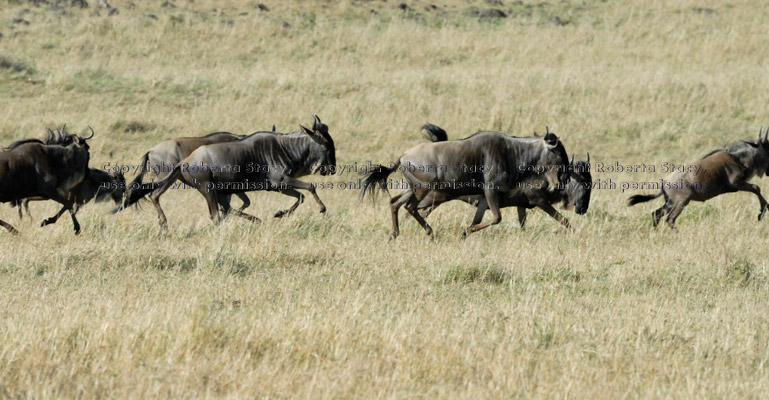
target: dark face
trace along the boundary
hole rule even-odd
[[[335,146],[333,140],[329,134],[327,125],[318,122],[314,127],[315,136],[321,138],[317,141],[322,147],[322,154],[323,154],[318,170],[321,175],[334,175],[336,171]]]
[[[556,135],[550,132],[543,137],[544,144],[547,151],[544,159],[540,160],[540,165],[547,166],[551,169],[548,174],[548,183],[553,187],[559,186],[562,187],[568,183],[569,177],[569,163],[568,156],[563,145]]]
[[[592,186],[592,178],[589,170],[590,168],[589,164],[584,161],[580,161],[573,165],[572,171],[569,175],[569,181],[567,187],[567,198],[564,205],[568,208],[573,208],[576,213],[580,215],[585,214],[588,210]]]

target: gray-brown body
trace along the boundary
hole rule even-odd
[[[586,161],[570,162],[568,173],[568,180],[565,186],[554,190],[550,190],[546,177],[541,174],[535,174],[527,178],[518,184],[515,189],[499,197],[499,208],[516,207],[521,228],[524,229],[527,209],[537,208],[541,209],[564,226],[570,228],[570,222],[552,206],[556,203],[562,202],[565,209],[574,210],[579,215],[585,214],[588,210],[592,185],[592,178],[590,173],[589,154]],[[471,224],[479,224],[482,220],[488,205],[483,195],[466,195],[455,198],[477,207],[476,214]],[[439,192],[433,192],[419,202],[418,209],[426,211],[422,218],[427,218],[430,213],[441,204],[454,199],[444,195],[437,198]],[[448,141],[448,137],[444,129],[432,124],[425,124],[422,128],[425,137],[432,142]]]
[[[220,219],[220,208],[225,217],[231,210],[229,202],[230,195],[256,190],[277,191],[297,199],[294,205],[287,210],[276,213],[276,217],[287,215],[294,211],[303,200],[303,195],[295,190],[300,189],[309,191],[321,208],[321,212],[325,212],[325,206],[317,195],[314,185],[298,180],[302,176],[318,172],[322,175],[335,174],[335,150],[333,141],[328,133],[328,127],[315,115],[312,130],[300,125],[301,132],[284,134],[270,133],[255,133],[238,141],[205,145],[196,149],[177,166],[167,178],[160,182],[158,188],[149,196],[157,210],[160,224],[164,230],[168,223],[159,202],[159,197],[177,180],[197,189],[207,201],[211,218],[217,223]],[[240,215],[253,220],[258,221],[254,216]]]
[[[761,194],[759,187],[748,182],[753,176],[762,176],[769,173],[769,141],[759,133],[759,138],[755,141],[741,141],[727,149],[719,149],[712,152],[701,159],[692,163],[688,171],[674,172],[668,175],[661,183],[662,188],[657,195],[633,195],[628,200],[629,206],[648,201],[661,196],[665,197],[665,204],[653,212],[653,222],[655,229],[664,214],[668,214],[666,221],[671,228],[675,228],[675,221],[687,204],[691,201],[703,202],[722,194],[740,191],[750,192],[757,196],[760,203],[759,221],[763,218],[767,208],[767,202]]]
[[[76,218],[76,204],[73,192],[85,177],[88,169],[89,151],[87,140],[94,136],[92,130],[90,136],[83,138],[66,133],[63,128],[59,133],[59,139],[51,144],[44,144],[33,141],[21,144],[12,149],[0,152],[0,202],[8,202],[17,203],[23,199],[37,197],[53,200],[62,204],[65,210],[69,210],[73,221],[74,229],[76,234],[80,232],[80,226]],[[0,225],[12,233],[18,233],[10,224],[0,220]],[[45,220],[42,225],[47,225],[51,221]],[[65,146],[58,143],[70,143]]]
[[[466,228],[465,235],[501,222],[500,199],[517,188],[518,183],[535,174],[540,173],[553,189],[564,182],[568,165],[568,159],[563,145],[554,134],[548,132],[545,136],[522,138],[508,136],[499,132],[480,132],[461,140],[420,144],[408,150],[390,167],[380,166],[368,174],[363,183],[362,197],[370,188],[387,188],[386,178],[396,170],[401,171],[409,185],[409,190],[391,199],[391,214],[393,226],[392,238],[398,237],[399,231],[397,211],[404,204],[407,211],[415,218],[431,237],[433,232],[418,211],[420,203],[429,198],[443,202],[461,197],[482,195],[493,214],[493,221],[484,223],[475,223]]]

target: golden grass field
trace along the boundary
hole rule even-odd
[[[580,159],[590,152],[594,181],[611,179],[618,188],[595,190],[586,216],[563,212],[576,228],[571,234],[540,211],[531,211],[526,231],[518,229],[515,210],[504,209],[502,223],[461,240],[475,210],[463,203],[447,204],[428,217],[437,237],[432,242],[411,218],[403,223],[400,237],[389,244],[390,220],[386,198],[360,202],[357,190],[320,190],[329,212],[322,214],[310,198],[290,218],[273,219],[271,214],[292,204],[292,198],[273,193],[251,193],[251,212],[265,221],[256,225],[235,217],[213,226],[202,196],[191,190],[170,191],[162,198],[170,230],[162,236],[151,205],[110,216],[111,204],[88,204],[77,213],[84,232],[76,237],[66,214],[57,225],[41,228],[39,222],[59,209],[57,203],[32,203],[33,218],[19,221],[15,208],[0,205],[0,217],[19,228],[19,237],[0,231],[0,397],[7,398],[262,398],[762,398],[769,392],[769,222],[757,222],[758,202],[753,194],[730,194],[685,208],[676,230],[652,230],[650,214],[663,200],[627,208],[626,198],[645,190],[621,191],[620,183],[660,180],[664,162],[683,164],[740,139],[752,138],[769,123],[769,45],[769,4],[759,1],[510,1],[452,0],[435,4],[424,0],[384,1],[264,1],[266,12],[250,1],[174,0],[170,2],[110,0],[120,13],[112,16],[94,0],[84,9],[20,0],[0,0],[0,144],[44,135],[46,126],[84,134],[92,125],[91,166],[136,165],[143,153],[162,139],[224,130],[243,134],[276,126],[279,132],[294,131],[317,115],[331,128],[338,164],[387,163],[423,140],[418,128],[427,121],[443,126],[454,139],[485,128],[525,136],[549,126]],[[598,165],[655,165],[656,172],[600,172]],[[468,13],[469,7],[502,9],[509,17],[481,19]],[[358,180],[354,173],[305,180],[338,183]],[[768,193],[769,180],[753,180]]]

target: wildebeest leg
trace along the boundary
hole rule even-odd
[[[527,214],[526,208],[524,207],[517,207],[517,210],[519,222],[521,230],[525,230],[525,225]]]
[[[32,200],[28,198],[23,200],[19,208],[20,217],[22,212],[21,208],[23,205],[24,210],[26,213],[28,217],[32,218],[32,216],[29,210],[29,202]]]
[[[409,201],[410,197],[413,196],[413,192],[409,191],[406,191],[390,199],[391,214],[393,231],[391,235],[390,240],[396,239],[399,234],[398,209],[404,204]]]
[[[426,232],[429,237],[434,238],[433,231],[432,229],[422,216],[418,213],[418,201],[415,196],[410,196],[404,208],[406,209],[408,213],[412,215],[414,218]]]
[[[291,177],[287,177],[281,182],[286,185],[287,185],[291,188],[296,189],[300,189],[309,191],[313,197],[320,207],[320,213],[325,213],[326,207],[323,203],[318,196],[316,192],[315,185],[310,183],[305,182]],[[298,206],[301,201],[299,201],[289,210],[292,211]],[[279,190],[282,192],[284,190]]]
[[[760,192],[760,188],[756,185],[745,182],[741,182],[735,187],[740,191],[745,191],[753,193],[759,198],[760,204],[760,212],[758,216],[759,222],[763,218],[767,209],[767,202]]]
[[[485,199],[482,199],[478,202],[477,207],[476,213],[471,224],[472,225],[476,225],[481,223],[486,211],[488,208],[488,204]]]
[[[491,225],[497,224],[502,221],[501,214],[499,206],[497,202],[497,191],[493,189],[484,189],[485,199],[487,204],[493,215],[492,221],[484,223],[478,224],[474,224],[468,227],[462,236],[466,236],[471,233],[476,232],[485,228]]]
[[[653,212],[652,211],[653,219],[653,225],[655,229],[656,229],[660,220],[665,213],[669,213],[672,210],[673,206],[671,201],[670,200],[666,200],[666,201],[663,205],[663,206]]]
[[[666,220],[668,224],[671,229],[675,229],[675,221],[682,211],[685,206],[687,205],[688,201],[686,202],[681,202],[674,205],[674,206],[668,215],[667,219]]]
[[[1,226],[8,230],[8,232],[15,235],[18,234],[18,231],[12,226],[4,221],[0,220],[0,226]]]
[[[288,216],[291,213],[302,203],[304,199],[304,195],[293,189],[284,189],[278,191],[281,193],[296,198],[297,200],[289,209],[285,210],[280,210],[274,214],[274,218],[279,218],[284,216]]]
[[[250,201],[248,197],[245,193],[235,193],[235,197],[236,195],[243,203],[239,209],[241,212],[250,206]]]
[[[210,217],[214,224],[219,224],[223,218],[220,213],[220,205],[224,212],[224,216],[226,216],[229,209],[229,196],[226,195],[218,196],[217,192],[213,189],[207,189],[204,185],[200,185],[198,190],[201,194],[206,199],[209,211]]]
[[[218,194],[219,202],[221,206],[225,216],[231,213],[236,216],[244,218],[252,222],[260,222],[262,221],[258,218],[249,214],[242,212],[242,209],[246,208],[250,203],[247,196],[243,193],[236,193],[235,195],[241,198],[244,198],[246,202],[240,209],[231,208],[230,203],[231,195],[226,195]]]
[[[56,223],[58,219],[64,212],[68,210],[68,208],[66,207],[62,207],[57,214],[42,221],[41,226],[41,227]]]
[[[572,228],[567,218],[566,218],[561,214],[554,208],[549,204],[546,204],[537,206],[540,208],[553,218],[555,219],[568,229],[572,229]],[[525,214],[525,209],[524,212]]]
[[[76,211],[71,209],[70,208],[70,213],[76,235],[80,233],[81,229],[80,230],[80,225],[76,217]]]

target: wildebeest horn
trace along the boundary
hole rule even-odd
[[[758,142],[760,143],[762,140],[762,135],[763,131],[762,133],[763,128],[761,127],[760,127],[758,135]]]
[[[587,158],[586,162],[589,164],[590,163],[590,159],[589,152],[587,154]]]
[[[81,138],[84,140],[88,140],[91,139],[94,135],[95,133],[92,127],[88,126],[89,129],[91,133],[88,137]]]
[[[59,134],[62,135],[65,133],[66,133],[66,122],[65,125],[64,123],[59,131]]]
[[[570,162],[570,165],[573,165],[574,163],[575,156],[573,152]]]
[[[549,133],[549,128],[547,125],[546,127],[546,137],[550,132]]]
[[[769,126],[765,132],[764,141],[765,142],[769,142]]]
[[[313,114],[314,121],[313,125],[313,129],[316,130],[318,129],[320,124],[321,124],[321,121],[317,115]]]

